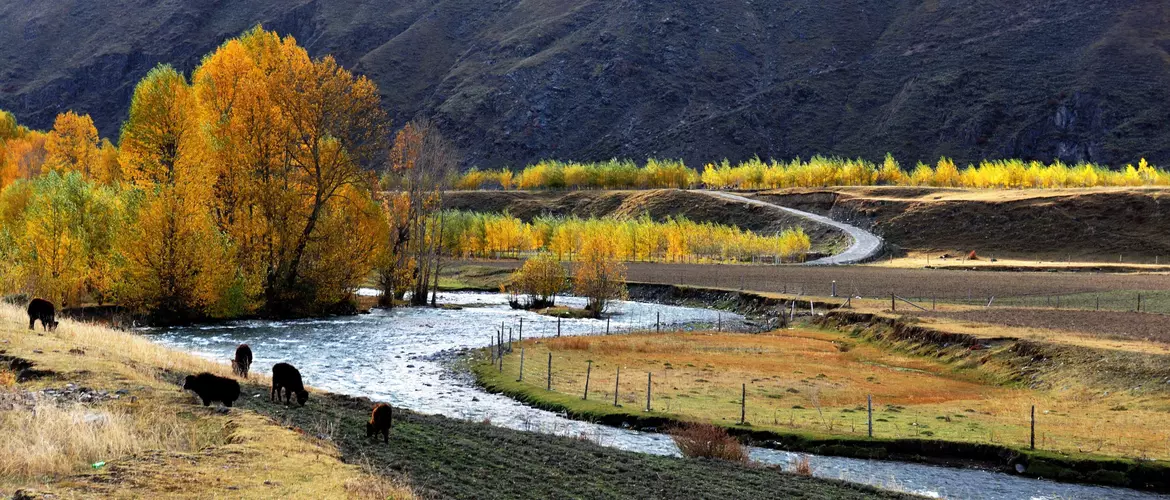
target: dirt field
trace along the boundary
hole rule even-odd
[[[1065,260],[1147,264],[1170,259],[1170,238],[1166,238],[1166,228],[1170,226],[1170,212],[1160,204],[1170,198],[1170,190],[1163,188],[1107,188],[1039,190],[969,190],[926,188],[861,187],[857,188],[797,189],[764,192],[756,195],[764,200],[831,216],[836,219],[868,227],[891,243],[912,250],[964,253],[974,250],[983,255],[1057,261]]]
[[[849,295],[875,298],[888,297],[891,292],[909,298],[984,301],[991,297],[1035,296],[1040,302],[1048,295],[1069,294],[1126,290],[1170,290],[1170,276],[1145,274],[1035,273],[1009,273],[912,269],[896,269],[865,266],[817,267],[780,266],[707,265],[629,263],[628,279],[635,282],[664,283],[783,293],[803,293],[808,295],[829,296],[835,279],[839,296]],[[482,266],[518,267],[519,263],[514,261],[475,262]]]
[[[991,308],[966,311],[926,312],[912,311],[908,314],[932,317],[944,317],[958,320],[992,324],[1016,328],[1039,328],[1075,332],[1103,338],[1146,341],[1170,344],[1170,331],[1167,327],[1170,317],[1160,314],[1151,314],[1131,312],[1042,309],[1028,308]]]

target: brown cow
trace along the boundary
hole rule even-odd
[[[389,404],[383,403],[379,403],[374,406],[369,422],[366,427],[367,438],[376,437],[379,433],[383,435],[384,439],[384,443],[388,443],[389,432],[393,424],[393,409]]]

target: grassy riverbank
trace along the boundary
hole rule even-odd
[[[167,497],[204,497],[407,498],[414,496],[408,486],[344,462],[334,443],[308,437],[255,412],[235,410],[224,412],[194,404],[194,399],[175,384],[186,373],[208,370],[226,375],[227,367],[157,346],[140,336],[64,320],[57,332],[29,331],[23,310],[0,305],[0,496],[7,498],[19,489],[60,496]]]
[[[135,335],[63,320],[57,333],[29,332],[20,310],[7,306],[0,308],[0,481],[0,496],[7,497],[19,489],[62,496],[128,497],[351,498],[469,497],[486,498],[540,497],[675,498],[681,497],[894,498],[903,496],[845,483],[787,474],[773,469],[720,462],[650,456],[605,448],[580,437],[557,437],[503,429],[487,424],[399,411],[389,445],[366,440],[363,429],[371,405],[370,401],[314,391],[307,406],[290,408],[268,402],[266,380],[251,379],[234,410],[205,409],[176,385],[186,373],[207,370],[227,375],[225,366],[161,347]]]
[[[845,334],[813,330],[788,330],[760,335],[681,333],[528,340],[505,357],[503,371],[484,362],[474,368],[481,385],[541,408],[566,412],[578,419],[661,429],[686,420],[718,424],[745,438],[789,450],[858,457],[975,464],[1013,471],[1021,463],[1029,476],[1164,490],[1168,485],[1159,477],[1167,471],[1166,462],[1147,459],[1164,454],[1156,409],[1145,405],[1125,408],[1080,394],[1037,391],[1001,383],[998,373],[985,373],[973,367],[955,367],[928,356],[892,351]],[[1028,419],[1031,404],[1038,404],[1037,450],[1029,450]],[[866,396],[874,394],[874,436],[867,437]],[[646,411],[647,374],[653,374],[651,411]],[[525,347],[524,380],[518,382],[520,347]],[[549,353],[553,360],[552,391],[547,390]],[[589,400],[583,400],[586,374],[590,381]],[[615,382],[619,391],[614,404]]]

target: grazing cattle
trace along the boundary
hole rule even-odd
[[[58,324],[55,318],[55,306],[49,301],[39,298],[35,298],[29,303],[27,311],[29,316],[29,329],[34,331],[35,321],[40,320],[45,331],[54,331]]]
[[[379,403],[374,406],[369,422],[366,427],[367,438],[374,437],[381,433],[384,438],[384,442],[388,443],[389,432],[393,424],[393,412],[392,408],[389,404]]]
[[[281,362],[273,366],[272,375],[272,387],[270,393],[270,400],[275,399],[280,400],[286,403],[290,402],[292,394],[296,394],[299,405],[303,406],[308,398],[308,393],[304,388],[302,377],[298,370],[290,364]],[[282,388],[284,392],[282,397]]]
[[[235,351],[235,357],[232,361],[232,365],[233,371],[236,375],[246,379],[253,359],[253,355],[250,347],[246,344],[240,344]]]
[[[182,389],[194,391],[202,400],[204,406],[209,406],[212,401],[220,401],[227,407],[231,407],[234,401],[238,399],[241,391],[239,383],[232,379],[218,376],[206,372],[195,375],[188,375],[185,379]]]

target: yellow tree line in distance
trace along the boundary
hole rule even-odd
[[[798,158],[788,162],[755,158],[734,164],[726,160],[706,165],[701,173],[678,160],[649,159],[642,167],[629,160],[612,160],[594,163],[567,162],[544,160],[529,166],[517,173],[507,169],[491,170],[470,169],[457,180],[456,187],[460,189],[648,189],[681,188],[742,189],[777,189],[795,187],[865,186],[881,185],[946,187],[980,189],[1034,189],[1145,186],[1170,186],[1170,172],[1151,165],[1144,159],[1117,170],[1093,163],[1066,164],[1060,161],[1046,163],[1016,159],[986,160],[960,168],[953,160],[943,157],[933,166],[919,162],[913,169],[904,169],[890,154],[880,164],[861,159],[815,156],[806,161]]]
[[[444,211],[443,248],[448,255],[483,258],[518,257],[531,252],[548,251],[559,260],[573,261],[588,243],[600,245],[608,255],[627,261],[689,262],[799,262],[812,247],[808,236],[800,227],[788,228],[775,235],[764,235],[725,225],[695,222],[683,217],[670,217],[663,221],[655,221],[647,216],[630,219],[615,218],[539,217],[528,223],[508,214],[493,214],[458,211]]]

